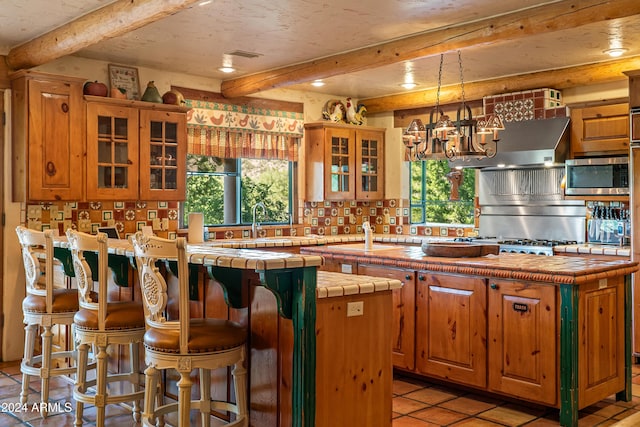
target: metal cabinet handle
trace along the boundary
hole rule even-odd
[[[65,113],[67,113],[69,111],[69,107],[67,103],[62,103],[61,106],[61,110]]]
[[[426,276],[422,275],[420,275],[419,278],[420,281],[424,281],[426,280]]]
[[[406,280],[409,280],[413,277],[409,274],[407,274],[405,277]]]
[[[494,289],[498,289],[498,285],[495,283],[491,283],[490,286],[490,288],[496,290]]]

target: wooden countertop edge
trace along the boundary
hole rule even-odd
[[[414,260],[392,255],[379,253],[375,255],[365,254],[332,253],[328,247],[321,248],[303,248],[300,252],[319,253],[327,260],[335,260],[347,263],[365,263],[414,270],[426,270],[436,272],[477,276],[558,284],[568,284],[579,285],[597,280],[611,278],[632,273],[638,270],[638,263],[621,259],[620,261],[593,261],[591,266],[579,271],[558,271],[544,270],[544,264],[533,270],[527,270],[520,265],[517,269],[510,266],[501,266],[490,263],[496,257],[471,258],[437,258],[429,257],[423,260]],[[528,257],[541,257],[538,255],[505,254],[500,256],[515,257],[521,256]],[[486,265],[481,265],[484,259],[486,259]]]

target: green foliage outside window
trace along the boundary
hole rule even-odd
[[[252,220],[252,207],[258,202],[264,203],[266,210],[266,216],[260,208],[257,219],[262,223],[285,223],[289,221],[290,205],[290,166],[288,161],[251,159],[224,159],[205,156],[187,155],[187,197],[183,207],[183,224],[187,225],[189,212],[203,212],[205,225],[227,225],[250,224]],[[234,205],[235,218],[225,221],[224,212],[225,203],[230,203]]]
[[[451,170],[447,161],[428,160],[411,162],[411,198],[410,202],[411,212],[411,223],[473,224],[474,217],[475,169],[463,169],[463,180],[459,187],[459,194],[460,200],[456,201],[449,200],[451,192],[451,186],[446,176]]]

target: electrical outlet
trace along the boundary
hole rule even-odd
[[[351,302],[347,303],[347,317],[360,316],[364,315],[363,314],[363,301],[359,301],[355,302]]]

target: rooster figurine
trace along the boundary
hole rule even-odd
[[[323,110],[323,118],[330,121],[340,123],[344,123],[345,113],[345,108],[342,102],[335,100],[330,100],[325,104],[325,108]]]
[[[347,123],[355,124],[358,125],[362,125],[366,123],[366,119],[365,117],[366,111],[366,107],[362,104],[357,105],[357,108],[350,97],[347,100],[346,109]]]

